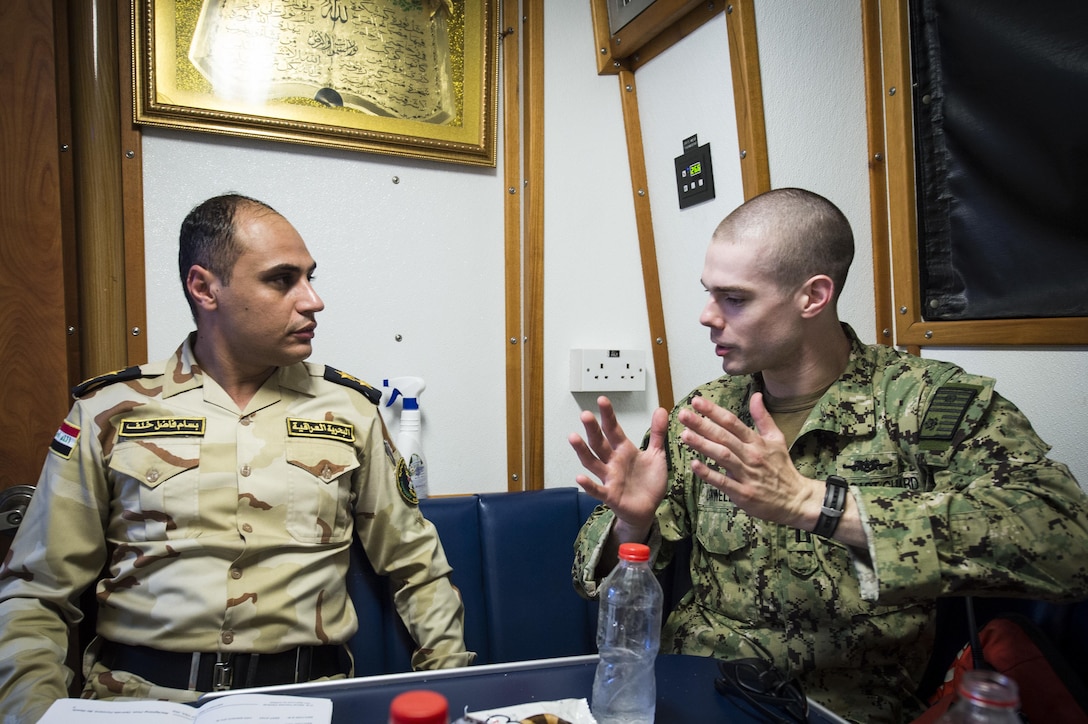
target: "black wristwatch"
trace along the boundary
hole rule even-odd
[[[827,478],[825,495],[820,514],[813,532],[817,535],[828,538],[832,537],[839,523],[845,507],[848,490],[848,485],[845,479],[839,476],[832,475]]]

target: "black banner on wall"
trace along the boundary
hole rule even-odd
[[[1088,316],[1088,1],[1076,0],[911,0],[911,36],[922,306],[925,319],[942,320]]]

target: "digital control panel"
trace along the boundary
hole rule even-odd
[[[710,147],[709,143],[699,146],[696,135],[684,140],[684,153],[675,159],[676,180],[680,207],[682,209],[715,197]]]

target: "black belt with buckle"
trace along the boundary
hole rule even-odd
[[[213,652],[209,653],[170,652],[143,646],[103,641],[99,660],[110,669],[132,673],[163,687],[209,692],[258,686],[269,686],[304,682],[340,674],[350,675],[350,661],[342,645],[306,646],[270,654]]]

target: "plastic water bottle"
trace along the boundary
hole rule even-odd
[[[390,703],[388,724],[449,724],[448,711],[448,701],[444,696],[434,691],[421,689],[406,691],[396,696]]]
[[[656,696],[655,661],[660,645],[663,592],[649,565],[649,546],[626,542],[620,546],[618,564],[602,583],[597,634],[599,661],[595,675],[591,703],[591,712],[599,724],[652,724],[654,720]]]
[[[958,699],[937,721],[938,724],[959,724],[963,723],[978,724],[1021,724],[1021,719],[1018,713],[1020,703],[1017,684],[1010,678],[997,672],[981,670],[966,671],[957,687]]]

